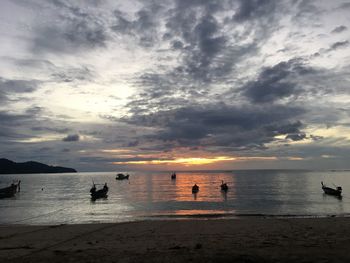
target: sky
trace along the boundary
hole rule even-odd
[[[32,160],[54,165],[71,167],[84,171],[168,170],[299,169],[350,169],[350,2],[338,0],[329,1],[295,0],[189,0],[109,1],[87,0],[76,1],[54,0],[1,0],[0,8],[0,157],[20,162]]]

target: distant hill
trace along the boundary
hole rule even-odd
[[[63,167],[55,166],[51,166],[41,163],[32,161],[21,163],[17,163],[10,160],[4,158],[0,158],[0,174],[19,174],[40,173],[72,173],[77,172],[75,169]]]

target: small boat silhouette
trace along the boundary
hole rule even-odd
[[[342,192],[342,188],[339,186],[336,187],[336,189],[328,187],[322,182],[321,181],[322,189],[323,190],[325,194],[332,195],[340,197]]]
[[[92,188],[90,190],[91,196],[91,198],[94,202],[97,199],[103,198],[107,198],[108,196],[107,194],[109,189],[107,185],[107,183],[105,183],[102,189],[97,190],[96,188],[96,184],[93,184]]]
[[[223,180],[222,183],[220,186],[222,191],[227,192],[228,190],[228,186],[226,182],[225,184]]]
[[[199,192],[199,186],[195,184],[192,188],[192,193],[196,193]]]
[[[3,188],[0,189],[0,199],[3,198],[9,198],[15,196],[16,193],[19,192],[20,192],[20,184],[21,182],[20,179],[17,183],[13,182],[10,186]]]
[[[129,178],[129,174],[123,175],[125,174],[119,173],[118,173],[116,177],[116,180],[126,180],[124,179],[128,180]]]

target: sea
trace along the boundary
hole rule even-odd
[[[171,180],[171,172],[138,172],[118,171],[131,174],[129,180],[115,180],[116,172],[90,172],[51,174],[22,174],[0,175],[0,188],[7,186],[14,180],[21,180],[21,190],[14,198],[0,199],[0,224],[18,224],[39,225],[126,222],[144,220],[177,219],[181,220],[194,219],[237,218],[260,217],[313,217],[350,216],[350,171],[312,171],[290,170],[242,170],[240,171],[212,171],[178,172],[176,180]],[[92,201],[90,197],[90,189],[93,183],[97,184],[97,188],[102,188],[106,182],[109,188],[108,198]],[[343,189],[343,197],[339,198],[323,194],[321,187],[321,181],[332,187],[339,184]],[[229,190],[225,193],[221,191],[220,186],[222,180],[228,184]],[[191,188],[196,183],[200,188],[198,194],[192,194]]]

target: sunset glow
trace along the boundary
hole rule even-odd
[[[117,162],[113,162],[113,164],[136,164],[143,165],[148,164],[152,165],[163,164],[179,164],[187,166],[196,165],[200,165],[209,164],[226,161],[233,161],[237,159],[233,157],[222,156],[218,156],[220,157],[206,158],[180,158],[172,160],[160,160],[140,161],[135,161]]]
[[[176,165],[188,167],[195,166],[203,166],[211,164],[235,163],[257,161],[268,162],[280,160],[289,160],[300,161],[305,158],[294,156],[283,157],[279,158],[275,156],[267,156],[241,157],[219,156],[217,157],[180,157],[173,159],[166,159],[164,158],[160,159],[154,158],[151,160],[138,160],[120,161],[116,161],[112,163],[115,165],[141,165],[139,166],[146,165],[151,165],[155,166],[160,165],[172,165],[176,164]],[[136,159],[142,156],[123,155],[123,157],[127,157],[132,159]],[[148,154],[146,157],[150,157]]]

